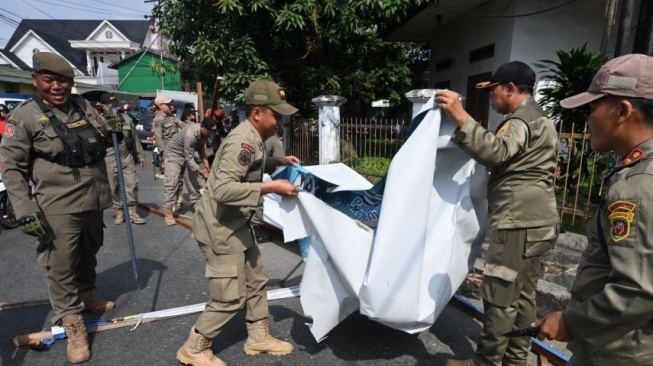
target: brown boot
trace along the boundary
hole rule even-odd
[[[165,224],[169,226],[174,225],[176,224],[175,217],[174,219],[173,212],[173,207],[170,206],[165,208]]]
[[[247,323],[248,338],[247,339],[243,349],[247,355],[256,355],[264,352],[276,356],[289,355],[293,350],[293,345],[287,342],[285,342],[271,336],[269,332],[269,323],[267,318],[251,323]]]
[[[143,218],[138,215],[136,206],[130,206],[129,209],[130,222],[136,224],[145,224],[145,220]]]
[[[85,327],[83,318],[80,314],[66,315],[61,322],[64,329],[68,340],[67,353],[67,358],[70,363],[79,363],[87,361],[90,359],[91,355],[88,342],[88,336]]]
[[[211,350],[212,340],[207,338],[196,332],[195,327],[192,327],[188,338],[184,345],[177,351],[177,359],[181,364],[196,366],[226,366],[226,363],[214,355]]]
[[[115,308],[115,302],[108,300],[104,300],[96,296],[94,296],[83,300],[84,304],[84,311],[87,311],[95,313],[102,313],[111,310]]]
[[[114,224],[117,225],[121,225],[124,221],[124,213],[122,209],[114,209]]]

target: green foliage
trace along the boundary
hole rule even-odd
[[[374,139],[366,141],[366,151],[374,152],[374,155],[388,158],[392,158],[398,151],[403,144],[403,140],[399,139]]]
[[[354,157],[343,160],[342,162],[352,168],[371,182],[375,183],[383,177],[387,172],[389,168],[391,160],[390,158],[368,156],[362,158]]]
[[[589,107],[570,109],[565,109],[560,106],[560,101],[568,97],[587,91],[594,76],[603,64],[607,63],[607,58],[604,54],[590,52],[587,42],[582,47],[565,51],[559,50],[555,52],[559,61],[543,60],[533,66],[544,70],[540,72],[542,80],[553,82],[549,87],[539,91],[543,96],[539,102],[555,122],[562,125],[562,132],[569,133],[585,133],[586,128],[585,121],[589,113]],[[578,189],[581,194],[590,199],[597,199],[602,179],[602,173],[608,169],[610,162],[609,155],[598,155],[594,166],[594,157],[589,140],[573,139],[567,139],[567,143],[571,144],[568,155],[561,158],[559,162],[560,171],[565,172],[568,165],[570,173],[568,177],[563,174],[559,182],[567,182],[567,190],[574,191]]]
[[[565,51],[559,50],[555,52],[558,57],[559,61],[543,60],[533,65],[537,68],[544,70],[540,72],[541,80],[553,82],[549,87],[538,91],[543,95],[539,102],[554,121],[563,123],[563,132],[570,132],[574,124],[574,132],[581,133],[585,131],[585,122],[589,108],[563,109],[559,103],[562,99],[587,91],[594,76],[602,65],[607,62],[607,58],[604,54],[591,52],[586,42],[582,47]]]
[[[202,81],[210,93],[217,73],[225,77],[220,90],[220,96],[228,100],[238,100],[249,83],[258,78],[274,79],[287,89],[289,100],[305,112],[310,111],[310,98],[324,94],[339,94],[349,99],[344,107],[358,113],[376,99],[389,99],[398,104],[403,100],[402,95],[413,86],[415,72],[420,73],[428,66],[424,61],[425,52],[416,45],[381,41],[377,35],[391,25],[404,19],[409,9],[426,0],[246,0],[161,0],[152,12],[158,22],[161,34],[170,39],[170,51],[181,60],[180,70],[182,78],[191,82]]]

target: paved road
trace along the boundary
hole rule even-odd
[[[317,343],[305,324],[311,320],[304,317],[298,297],[270,301],[272,334],[280,338],[292,341],[296,346],[296,351],[287,357],[261,356],[246,356],[242,351],[246,336],[243,317],[237,317],[214,342],[213,350],[231,365],[442,365],[453,355],[460,357],[471,356],[480,324],[454,308],[448,307],[433,327],[417,335],[406,334],[386,327],[357,314],[345,319],[323,342]],[[107,319],[205,302],[208,296],[207,283],[203,276],[204,260],[189,230],[178,226],[166,227],[162,218],[141,212],[147,219],[147,225],[133,226],[140,273],[138,284],[132,277],[129,251],[124,226],[113,226],[110,211],[105,211],[105,242],[98,259],[98,285],[100,296],[116,300],[117,308],[96,318]],[[175,356],[176,351],[184,342],[197,314],[139,325],[133,332],[128,328],[115,329],[90,335],[93,357],[86,365],[178,365]],[[18,230],[0,230],[0,302],[10,303],[47,298],[44,270],[37,265],[35,258],[36,242]],[[0,311],[0,365],[68,365],[65,357],[66,341],[58,341],[41,352],[26,348],[14,349],[6,339],[13,336],[49,328],[51,312],[48,304]],[[278,283],[299,260],[296,247],[275,238],[274,242],[261,244],[261,249],[270,280],[269,289],[278,288]],[[152,168],[139,171],[141,202],[158,206],[162,200],[162,182],[153,180]],[[288,281],[287,285],[298,285],[301,279],[301,269]]]

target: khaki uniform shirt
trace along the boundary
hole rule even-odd
[[[553,184],[553,177],[556,167],[556,154],[558,146],[558,140],[554,126],[533,98],[528,98],[513,111],[498,127],[496,133],[491,133],[470,117],[462,126],[454,132],[452,139],[464,151],[490,171],[487,196],[488,195],[489,229],[529,228],[556,225],[560,220],[557,210]]]
[[[193,231],[195,239],[209,246],[216,254],[233,254],[245,251],[254,244],[248,225],[249,219],[258,206],[260,194],[260,187],[266,159],[263,141],[251,122],[246,121],[230,132],[218,149],[205,190],[198,204],[193,225]]]
[[[604,186],[607,192],[602,199],[598,210],[588,223],[587,228],[588,245],[579,264],[572,292],[572,302],[562,313],[567,326],[575,338],[568,346],[580,360],[596,365],[653,365],[653,157],[653,138],[641,144],[629,154],[616,169],[605,177]]]
[[[47,117],[41,110],[35,101],[30,100],[21,104],[13,110],[8,122],[16,127],[12,135],[3,137],[0,147],[0,161],[2,165],[2,178],[7,188],[17,218],[41,210],[46,215],[70,214],[105,209],[111,206],[111,195],[104,158],[89,165],[75,168],[65,166],[37,157],[36,154],[55,155],[64,152],[64,146]],[[79,121],[82,117],[70,102],[67,108],[52,107],[54,114],[65,124]],[[78,96],[72,96],[84,112],[88,120],[96,127],[102,129],[102,120],[97,117],[93,109],[87,101]],[[28,182],[31,177],[35,185],[34,194],[30,194]]]
[[[196,160],[199,159],[200,162],[206,159],[206,150],[205,148],[207,140],[201,136],[200,131],[201,124],[193,123],[192,124],[188,124],[167,143],[167,147],[165,151],[165,159],[183,164],[185,162],[186,166],[192,171],[197,171],[201,168]]]
[[[173,116],[166,116],[163,114],[157,114],[152,122],[152,130],[155,138],[155,142],[160,152],[164,152],[167,144],[177,132],[178,132],[186,125],[181,121]]]
[[[266,161],[265,173],[272,174],[276,168],[276,157],[285,157],[285,152],[283,146],[282,140],[276,134],[266,139],[264,143],[266,154],[268,159]]]

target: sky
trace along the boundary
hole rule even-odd
[[[78,19],[143,20],[145,14],[149,15],[154,3],[146,3],[142,0],[1,0],[0,5],[0,48],[4,47],[11,37],[21,19]]]

